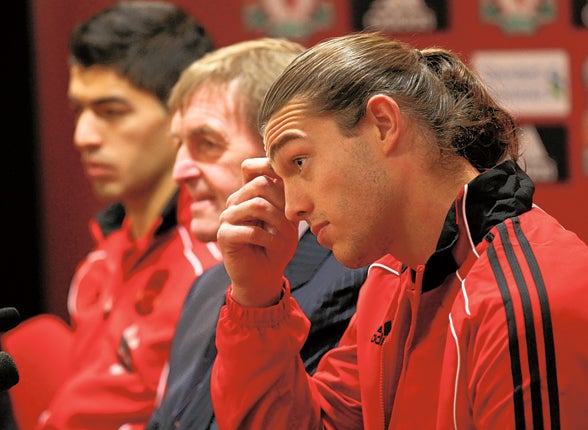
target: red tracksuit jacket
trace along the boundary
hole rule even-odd
[[[588,429],[588,246],[532,203],[533,183],[514,163],[509,161],[483,174],[464,187],[448,216],[437,250],[424,267],[413,270],[404,267],[390,255],[373,264],[361,290],[357,310],[338,347],[325,354],[313,378],[306,375],[298,354],[310,325],[287,290],[279,305],[263,309],[245,309],[227,297],[227,305],[222,309],[217,332],[218,353],[211,382],[214,409],[221,429],[423,429]]]
[[[100,226],[94,222],[93,231],[97,245],[78,266],[70,288],[68,304],[73,330],[73,349],[64,353],[70,363],[70,369],[47,409],[40,418],[37,429],[102,429],[143,428],[153,411],[159,379],[170,352],[172,338],[185,296],[195,279],[207,268],[219,261],[220,254],[215,244],[205,244],[193,240],[188,228],[191,217],[189,210],[190,197],[182,190],[178,199],[174,198],[153,227],[152,234],[138,241],[130,240],[129,224],[123,219],[125,213],[109,211],[106,221],[103,213]]]

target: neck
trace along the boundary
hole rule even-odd
[[[423,175],[423,179],[418,185],[420,192],[415,192],[410,200],[410,208],[407,212],[405,231],[409,232],[408,240],[405,244],[407,249],[407,258],[404,262],[414,268],[427,262],[430,256],[434,253],[445,222],[446,217],[448,212],[462,188],[480,173],[462,158],[463,162],[458,160],[457,165],[449,169],[441,168],[434,169],[427,175]]]
[[[133,239],[140,239],[150,232],[155,221],[161,214],[164,208],[177,189],[177,185],[170,175],[169,179],[162,180],[154,190],[149,194],[143,195],[138,198],[125,202],[124,203],[126,215],[130,222]]]

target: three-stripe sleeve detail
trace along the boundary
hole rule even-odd
[[[520,356],[516,324],[512,300],[508,288],[506,280],[498,259],[493,244],[487,250],[490,263],[493,270],[502,296],[506,314],[509,344],[509,348],[511,359],[511,370],[513,381],[514,391],[513,395],[515,419],[515,430],[525,430],[524,406],[522,388],[522,372],[519,358]]]
[[[560,429],[560,418],[558,388],[556,365],[556,358],[552,322],[546,288],[538,264],[529,244],[520,226],[519,218],[514,218],[513,223],[515,234],[526,258],[536,287],[540,303],[540,308],[543,326],[546,369],[551,423],[552,429]]]
[[[549,412],[552,430],[559,428],[559,407],[554,345],[550,311],[544,282],[534,254],[520,226],[518,218],[512,218],[514,235],[510,235],[505,224],[499,224],[497,227],[504,252],[505,259],[503,263],[498,257],[493,243],[488,249],[488,257],[502,297],[506,314],[512,377],[515,390],[513,395],[516,429],[525,429],[525,413],[522,386],[523,376],[521,351],[515,314],[522,313],[527,354],[526,361],[529,370],[531,403],[533,424],[528,427],[539,430],[544,429],[539,351],[545,351],[546,377],[548,386]],[[540,315],[542,337],[538,340],[531,294],[538,298],[539,309],[534,311]],[[509,285],[505,273],[507,266],[514,279],[514,285]],[[531,274],[532,283],[525,279],[524,272],[525,268]],[[520,302],[521,310],[517,312],[514,306],[515,302]],[[538,341],[543,342],[543,348],[538,348]],[[517,300],[513,300],[512,294],[518,294]],[[523,252],[515,252],[515,247],[520,250]]]

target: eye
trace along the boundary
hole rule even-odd
[[[213,161],[219,158],[223,154],[225,150],[225,146],[220,144],[213,140],[198,135],[192,136],[189,142],[188,149],[192,157],[193,158],[202,161]]]
[[[216,149],[214,148],[218,148],[218,146],[215,142],[208,140],[203,140],[202,142],[201,140],[200,146],[201,150],[206,151],[210,151]]]
[[[121,103],[104,103],[104,104],[95,105],[94,109],[97,115],[107,120],[120,118],[130,112],[130,108],[126,105]]]
[[[299,171],[302,171],[303,166],[306,160],[304,159],[306,158],[298,157],[296,158],[294,158],[293,162]]]
[[[208,155],[213,154],[219,151],[220,150],[220,146],[216,144],[217,143],[207,139],[200,139],[197,145],[197,152],[203,155]]]

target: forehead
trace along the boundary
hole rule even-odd
[[[290,141],[297,138],[302,138],[305,134],[305,126],[312,118],[306,103],[299,101],[292,101],[285,105],[270,117],[264,130],[264,143],[266,154],[270,159],[274,158],[278,151]]]
[[[172,123],[172,131],[176,134],[181,134],[185,137],[214,133],[214,135],[221,136],[228,142],[237,141],[243,138],[249,139],[253,137],[258,146],[260,142],[259,134],[253,129],[245,112],[245,107],[237,84],[233,82],[229,84],[225,83],[219,84],[210,83],[199,87],[187,94],[177,119],[175,114]]]
[[[72,65],[70,68],[70,86],[87,87],[94,85],[102,84],[106,86],[123,87],[130,86],[130,83],[125,79],[117,74],[113,69],[100,65],[95,65],[87,68],[76,65]]]
[[[159,99],[153,94],[135,86],[126,78],[122,76],[111,68],[100,65],[96,65],[86,68],[76,65],[71,65],[70,71],[68,91],[68,95],[72,101],[83,102],[90,102],[112,99],[127,100],[134,99],[139,102],[147,100],[151,101],[155,101],[159,104]]]
[[[221,118],[230,115],[232,120],[241,122],[243,114],[243,104],[240,98],[236,82],[218,84],[212,83],[200,86],[190,92],[185,98],[182,108],[183,117],[199,116],[206,117],[217,117]]]

